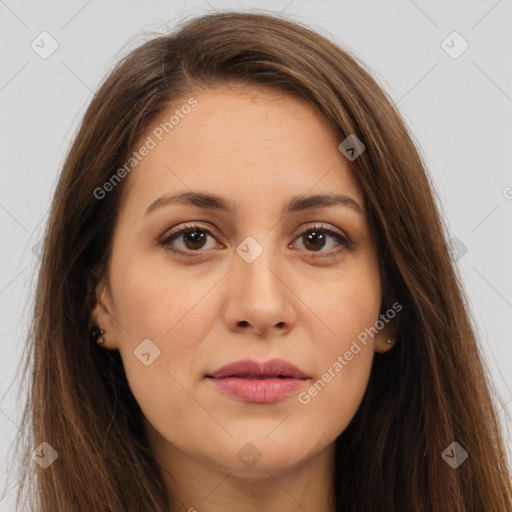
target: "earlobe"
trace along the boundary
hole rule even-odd
[[[377,335],[375,338],[375,352],[382,353],[388,352],[388,351],[392,349],[396,342],[395,338],[388,336],[383,336]]]
[[[389,351],[396,345],[398,332],[398,322],[397,317],[393,319],[381,320],[384,325],[374,337],[374,348],[375,352],[380,353],[385,353]],[[383,314],[379,317],[382,318]]]
[[[91,334],[91,340],[108,349],[116,349],[116,347],[112,318],[110,311],[110,295],[105,280],[101,279],[95,288],[94,295],[94,303],[90,313]]]

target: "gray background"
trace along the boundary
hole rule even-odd
[[[178,19],[225,8],[280,11],[332,38],[366,63],[381,86],[389,92],[414,135],[431,172],[453,244],[458,265],[480,333],[482,350],[499,396],[500,420],[508,430],[512,412],[512,340],[512,284],[511,259],[512,174],[511,170],[512,114],[512,0],[456,1],[397,0],[348,2],[344,1],[193,1],[105,2],[80,0],[47,2],[0,0],[0,35],[2,52],[0,69],[1,153],[0,221],[1,225],[0,304],[0,453],[4,464],[20,421],[21,403],[16,400],[19,379],[16,372],[24,340],[38,263],[38,249],[56,181],[65,154],[92,92],[119,57],[145,40],[150,32],[161,32],[173,27]],[[17,481],[10,481],[5,498],[0,501],[0,510],[11,510]],[[58,44],[56,52],[44,59],[31,47],[32,41],[40,53],[51,49],[51,39],[39,35],[46,30]],[[6,478],[5,469],[0,471],[0,499]],[[510,436],[506,429],[509,453],[512,447]],[[461,55],[465,39],[470,46]],[[456,30],[464,40],[451,35]]]

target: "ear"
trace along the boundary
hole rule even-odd
[[[108,281],[105,275],[94,286],[92,306],[90,314],[90,323],[105,331],[102,336],[105,340],[101,347],[113,350],[118,348],[115,327],[115,323],[111,314],[112,308],[112,299]]]
[[[399,303],[395,301],[392,306],[383,308],[378,320],[375,326],[382,327],[374,337],[374,350],[378,353],[385,353],[392,349],[396,345],[399,323],[399,313],[402,309],[402,307]]]

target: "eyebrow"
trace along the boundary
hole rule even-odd
[[[179,193],[163,195],[150,204],[146,210],[144,216],[156,209],[166,205],[173,204],[183,205],[224,212],[234,215],[240,205],[228,199],[215,194],[196,192],[183,192]],[[364,211],[356,200],[344,194],[317,194],[309,196],[296,196],[290,199],[286,205],[282,208],[282,214],[298,212],[319,207],[328,207],[336,205],[340,205],[348,207],[361,214],[365,215]]]

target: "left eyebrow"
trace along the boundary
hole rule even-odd
[[[318,195],[306,196],[297,196],[291,199],[287,205],[283,209],[282,213],[290,212],[296,212],[319,207],[328,207],[338,205],[346,206],[361,214],[366,215],[363,209],[355,199],[343,194],[316,194]]]
[[[170,204],[177,204],[193,206],[200,208],[224,212],[234,215],[238,208],[239,204],[218,195],[198,192],[183,192],[174,194],[161,196],[149,205],[145,212],[145,215],[158,208]],[[290,199],[284,206],[281,213],[292,213],[320,207],[328,207],[338,205],[346,206],[361,214],[366,215],[364,211],[357,201],[349,196],[342,194],[319,194],[310,196],[296,196]]]

